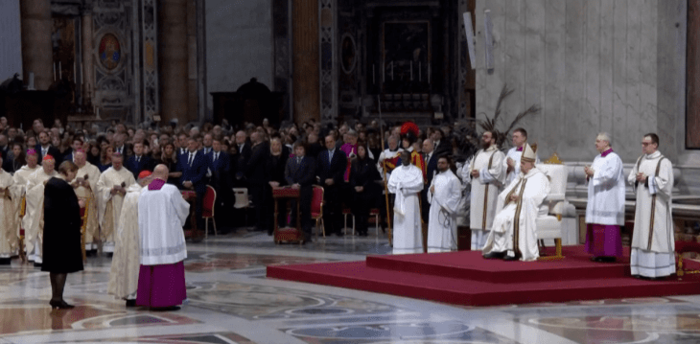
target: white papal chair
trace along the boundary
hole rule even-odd
[[[544,260],[563,259],[562,252],[562,213],[564,212],[566,187],[567,187],[568,173],[566,166],[561,162],[555,153],[552,157],[543,163],[537,165],[537,168],[544,172],[550,178],[550,191],[543,203],[540,209],[536,222],[537,237],[542,240],[549,239],[554,239],[555,245],[555,256],[540,257],[539,260]]]

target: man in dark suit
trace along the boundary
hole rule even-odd
[[[244,176],[248,161],[250,158],[252,151],[250,142],[248,140],[247,135],[245,131],[238,131],[235,136],[235,143],[237,147],[238,154],[238,158],[236,162],[236,169],[237,173],[236,178],[240,181]]]
[[[202,203],[206,190],[206,185],[204,180],[208,166],[206,159],[203,153],[197,150],[198,144],[195,138],[189,138],[188,143],[188,151],[178,163],[182,174],[180,181],[181,188],[188,190],[194,190],[197,198],[195,206],[195,211],[198,228],[204,228],[204,222],[202,218]]]
[[[154,162],[152,158],[143,154],[144,150],[144,145],[142,141],[133,143],[133,150],[134,154],[126,159],[125,167],[133,174],[135,179],[138,179],[139,172],[146,170],[153,171],[154,166]]]
[[[421,193],[422,201],[422,208],[421,210],[424,222],[427,223],[429,214],[430,206],[429,202],[427,200],[427,193],[437,169],[437,163],[438,157],[434,149],[434,145],[432,139],[427,139],[423,141],[422,152],[423,163],[425,167],[425,176],[426,183],[424,189]]]
[[[248,183],[249,194],[251,195],[256,217],[255,230],[266,230],[263,216],[265,216],[264,205],[264,195],[266,181],[265,176],[265,164],[269,151],[269,147],[258,132],[251,133],[251,140],[253,144],[250,157],[246,165],[245,174]]]
[[[316,175],[319,179],[319,183],[324,187],[324,223],[328,225],[328,233],[335,233],[339,236],[343,236],[342,209],[341,191],[344,181],[344,175],[347,165],[347,158],[345,153],[336,147],[336,142],[333,135],[327,135],[325,139],[326,150],[319,152],[317,159],[317,170]]]
[[[440,128],[436,128],[430,138],[432,139],[434,148],[433,149],[436,156],[449,155],[452,153],[452,148],[451,144],[447,138],[446,139],[444,133]]]
[[[127,157],[128,153],[130,150],[128,146],[126,145],[125,140],[126,139],[125,134],[120,133],[116,133],[113,137],[114,145],[114,152],[118,152],[119,153],[123,155],[121,156]]]
[[[300,199],[301,224],[305,242],[311,242],[311,231],[312,225],[310,214],[313,191],[313,186],[315,175],[315,163],[314,158],[306,156],[306,148],[305,144],[301,142],[296,142],[294,148],[295,156],[288,159],[285,171],[285,179],[291,187],[300,189]],[[293,210],[297,208],[295,202],[291,202],[292,216],[292,226],[296,226],[296,217],[300,216]]]
[[[47,154],[53,156],[56,161],[57,166],[62,162],[61,158],[61,154],[57,147],[51,146],[49,132],[47,131],[43,131],[39,133],[39,142],[35,149],[39,156],[39,162],[43,161],[43,159]]]
[[[74,162],[75,153],[82,148],[84,142],[82,138],[78,136],[76,136],[73,140],[70,148],[65,152],[62,158],[63,161],[69,161]]]
[[[209,169],[211,173],[210,184],[215,190],[217,195],[215,210],[217,224],[228,226],[231,222],[231,212],[225,210],[232,208],[233,204],[234,196],[232,191],[230,173],[230,156],[225,152],[221,150],[221,141],[216,138],[212,138],[212,152],[207,156]]]

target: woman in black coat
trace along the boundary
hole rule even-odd
[[[381,194],[381,188],[377,182],[381,177],[373,160],[368,157],[365,143],[358,143],[357,148],[357,157],[352,163],[350,178],[353,196],[353,213],[356,218],[358,236],[367,236],[369,213],[370,209],[375,205],[377,200]]]
[[[65,180],[54,177],[48,180],[45,185],[44,196],[44,219],[43,258],[42,271],[49,271],[52,290],[52,297],[50,301],[51,308],[58,309],[73,308],[73,306],[66,303],[62,296],[66,280],[67,274],[83,270],[83,261],[81,245],[81,226],[80,205],[72,186],[65,181],[75,179],[78,168],[72,161],[64,161],[59,167],[59,172]]]

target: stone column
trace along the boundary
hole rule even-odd
[[[82,17],[82,64],[83,82],[82,86],[83,98],[85,102],[94,97],[94,92],[93,53],[93,39],[92,16],[92,9],[85,8]]]
[[[159,21],[159,38],[160,42],[158,54],[161,80],[161,115],[162,121],[167,121],[177,118],[182,126],[190,120],[197,114],[189,114],[188,75],[188,48],[187,29],[188,11],[187,0],[160,0],[158,17]]]
[[[695,149],[700,147],[700,107],[700,67],[697,66],[700,61],[700,44],[697,43],[700,38],[700,20],[697,15],[700,15],[700,2],[694,0],[688,1],[687,46],[687,90],[686,137],[685,139],[687,148]]]
[[[195,120],[200,121],[204,118],[199,118],[198,107],[197,78],[198,73],[197,68],[197,4],[193,1],[187,1],[187,40],[188,54],[187,58],[188,62],[188,80],[187,84],[189,92],[188,93],[188,110],[187,114],[189,120]]]
[[[320,84],[319,75],[320,71],[319,58],[319,23],[318,0],[292,0],[293,68],[293,91],[294,121],[298,123],[311,119],[320,120]]]
[[[35,88],[38,90],[47,90],[53,82],[53,70],[52,66],[53,56],[51,37],[53,24],[51,14],[51,7],[50,0],[20,0],[21,24],[22,46],[23,80],[28,84],[29,80],[29,73],[34,73]]]

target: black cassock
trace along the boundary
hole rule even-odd
[[[81,244],[81,223],[79,203],[73,188],[64,180],[57,178],[50,178],[45,186],[44,197],[44,224],[43,247],[43,258],[42,271],[47,271],[55,273],[69,273],[83,270],[83,264]]]

